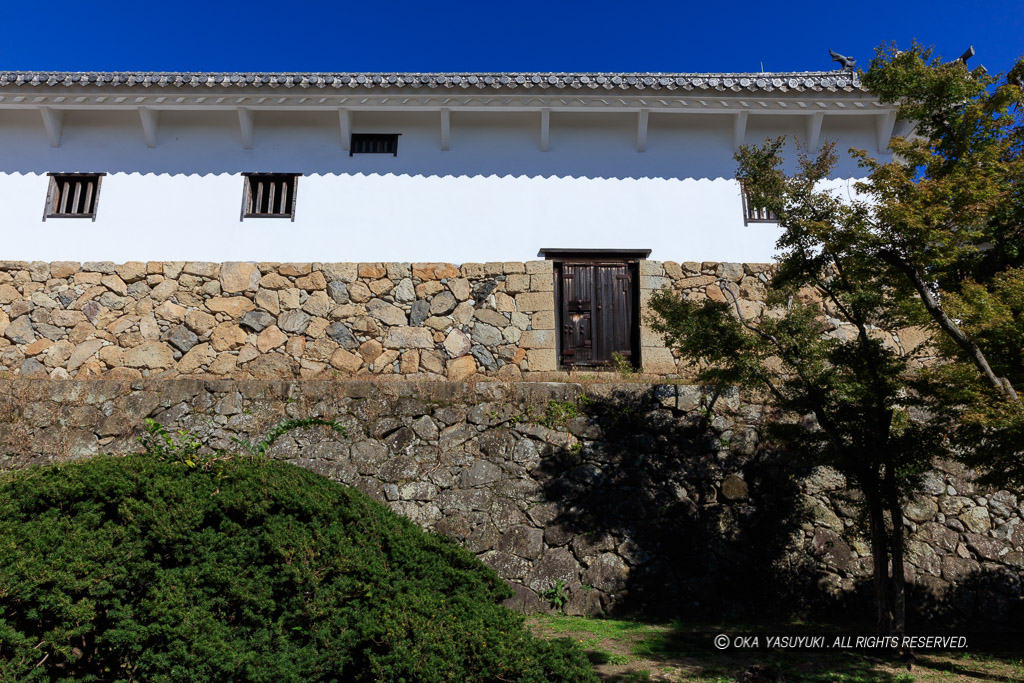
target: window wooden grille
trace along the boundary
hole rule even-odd
[[[79,174],[50,174],[50,181],[47,199],[45,218],[89,218],[95,220],[96,211],[102,174]]]
[[[350,148],[350,156],[357,154],[390,154],[397,157],[398,140],[399,134],[378,134],[354,133],[351,135]]]
[[[748,190],[743,189],[742,194],[742,199],[745,224],[754,223],[760,223],[779,222],[776,213],[765,208],[756,208],[751,205]]]
[[[273,217],[278,218],[294,218],[297,183],[297,174],[245,174],[245,192],[243,214],[243,218]]]

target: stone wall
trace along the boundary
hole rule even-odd
[[[566,610],[577,615],[621,612],[773,615],[806,607],[869,607],[871,558],[860,520],[859,497],[835,471],[796,469],[785,455],[762,447],[758,434],[767,416],[762,406],[733,394],[710,397],[699,387],[686,385],[457,382],[153,380],[116,381],[0,381],[0,469],[92,455],[138,451],[143,418],[152,417],[173,430],[192,430],[211,449],[237,450],[233,437],[256,441],[282,419],[316,416],[339,420],[349,431],[346,439],[324,428],[291,432],[276,443],[269,453],[360,489],[422,525],[455,538],[511,582],[518,593],[511,603],[528,610],[545,609],[544,593],[561,584],[570,598]],[[939,462],[907,509],[908,551],[904,570],[912,585],[910,604],[931,617],[980,617],[1001,622],[1024,618],[1021,584],[1024,573],[1024,502],[1008,492],[980,489],[962,467]]]
[[[181,376],[260,377],[308,377],[396,374],[416,374],[458,380],[477,374],[515,380],[556,371],[553,275],[550,261],[450,265],[394,263],[333,264],[209,263],[161,262],[140,263],[2,262],[0,273],[0,366],[13,375],[56,379],[102,377],[120,379]],[[700,295],[716,280],[713,275],[691,276],[700,272],[762,272],[763,266],[726,266],[645,262],[640,273],[643,298],[670,280]],[[642,339],[645,370],[656,374],[675,373],[675,363],[659,338],[645,329]],[[744,296],[758,294],[756,287],[741,284]]]
[[[0,262],[0,371],[7,376],[59,379],[136,379],[145,377],[310,378],[399,375],[459,381],[476,375],[507,379],[569,380],[557,367],[554,281],[550,261],[450,265],[443,263],[243,263],[153,262],[146,263]],[[744,317],[764,315],[764,286],[770,271],[766,264],[640,262],[641,318],[647,317],[646,303],[654,291],[667,286],[690,298],[726,300],[722,287],[733,290]],[[689,371],[646,324],[641,324],[642,370],[649,378],[686,376]],[[908,329],[886,341],[911,351],[925,335]],[[831,318],[829,334],[844,334],[847,328]],[[807,300],[820,300],[814,291],[807,291]]]

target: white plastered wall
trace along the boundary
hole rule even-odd
[[[401,133],[398,155],[349,155],[342,150],[336,113],[257,113],[253,149],[243,150],[235,112],[162,112],[155,148],[147,149],[136,112],[71,112],[66,115],[60,147],[50,148],[37,111],[2,111],[0,117],[0,206],[4,206],[2,260],[413,261],[479,262],[533,259],[542,247],[652,249],[651,259],[753,262],[770,260],[779,228],[765,224],[744,225],[738,184],[734,180],[732,127],[728,117],[652,113],[645,152],[637,153],[635,114],[551,113],[550,152],[539,151],[539,113],[452,112],[450,151],[441,151],[439,116],[436,112],[356,113],[353,131]],[[296,219],[240,219],[244,172],[299,172]],[[43,219],[49,172],[105,172],[96,219]],[[800,117],[750,117],[746,142],[756,142],[770,135],[801,135]],[[827,117],[822,135],[841,134],[840,148],[872,146],[874,124],[846,118],[831,128]],[[857,169],[844,161],[838,175],[852,178]]]

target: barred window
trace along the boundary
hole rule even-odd
[[[357,154],[377,153],[382,154],[391,154],[397,157],[398,140],[399,134],[380,134],[354,133],[351,135],[350,148],[350,156]]]
[[[745,224],[754,223],[760,223],[779,222],[776,213],[765,208],[758,209],[753,207],[750,202],[749,192],[745,187],[742,191],[742,200]]]
[[[71,173],[73,174],[50,174],[50,180],[46,204],[45,218],[86,218],[95,219],[102,174]]]
[[[269,217],[294,219],[297,182],[298,174],[275,174],[254,173],[245,175],[243,218],[256,218]]]

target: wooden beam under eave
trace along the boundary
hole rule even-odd
[[[877,150],[879,154],[884,154],[888,151],[889,142],[892,137],[897,115],[895,111],[885,113],[877,114],[875,119],[877,142]]]
[[[61,110],[56,110],[49,107],[41,107],[40,111],[50,146],[55,148],[60,146],[65,113]]]
[[[540,132],[540,142],[539,147],[540,151],[545,152],[549,151],[550,121],[550,109],[544,108],[541,109]]]
[[[242,145],[244,149],[249,150],[253,149],[254,133],[254,114],[252,110],[242,107],[238,108],[238,115]]]
[[[353,122],[353,112],[346,108],[339,109],[339,118],[341,141],[342,150],[347,152],[350,151],[350,145]]]
[[[447,107],[440,110],[440,135],[441,151],[450,151],[450,111]]]
[[[641,109],[638,113],[637,118],[637,125],[636,146],[637,152],[641,153],[646,151],[649,116],[649,110],[645,109]]]
[[[746,133],[746,129],[748,117],[748,112],[744,111],[736,113],[734,117],[734,129],[733,133],[734,141],[734,151],[738,151],[740,146],[744,143]]]
[[[157,135],[159,112],[147,107],[140,107],[139,110],[140,119],[146,144],[148,148],[155,148],[157,143]]]
[[[807,117],[807,142],[808,150],[811,154],[817,152],[819,145],[822,126],[824,116],[824,112],[815,112]]]

